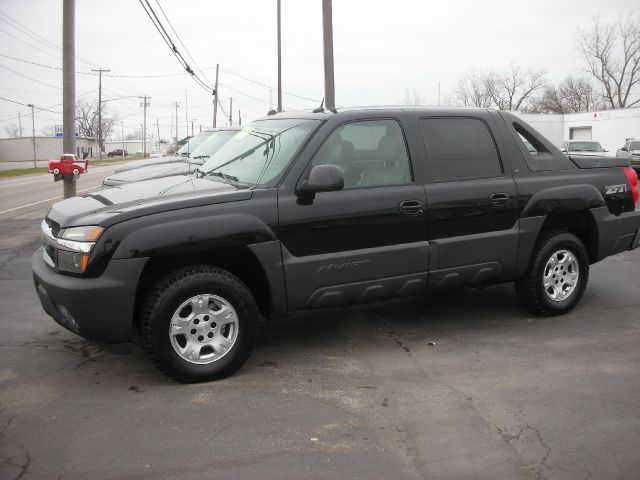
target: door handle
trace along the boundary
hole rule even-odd
[[[495,193],[490,195],[490,200],[492,207],[506,207],[510,205],[510,198],[508,194],[504,193]]]
[[[420,200],[406,200],[399,203],[399,211],[401,215],[410,216],[416,216],[424,214],[424,202]]]

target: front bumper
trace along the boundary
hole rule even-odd
[[[146,258],[111,260],[106,270],[100,277],[94,278],[75,277],[56,273],[45,264],[41,248],[34,255],[32,261],[33,276],[36,290],[44,310],[60,325],[87,339],[108,343],[121,343],[130,341],[137,283],[147,260]]]

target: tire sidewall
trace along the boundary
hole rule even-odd
[[[203,381],[226,376],[236,370],[244,361],[252,349],[255,340],[256,318],[259,314],[243,292],[231,283],[221,279],[217,275],[201,273],[195,277],[184,279],[169,287],[150,313],[151,339],[152,347],[157,357],[161,359],[169,372],[178,377],[187,377],[191,381]],[[234,309],[238,317],[238,335],[232,348],[220,359],[208,364],[196,364],[188,362],[179,356],[172,346],[169,334],[171,318],[180,305],[187,299],[202,294],[216,295],[225,299]]]
[[[571,234],[560,234],[542,248],[538,256],[538,260],[535,271],[535,276],[536,288],[540,301],[544,303],[545,307],[556,313],[563,313],[572,309],[580,300],[585,289],[588,278],[589,266],[588,256],[586,250],[581,241]],[[578,282],[572,293],[565,299],[561,301],[552,301],[547,295],[543,283],[544,271],[547,263],[553,254],[560,250],[566,250],[572,253],[576,258],[579,265],[579,273]]]

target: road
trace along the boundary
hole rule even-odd
[[[43,216],[52,204],[63,199],[62,193],[63,187],[61,182],[54,182],[52,174],[40,174],[0,179],[0,221],[25,215],[38,215]],[[88,173],[80,175],[77,184],[77,193],[81,193],[99,189],[103,179],[113,173],[118,163],[108,165],[98,166],[92,166]]]
[[[254,354],[236,375],[213,384],[179,385],[160,375],[135,343],[129,352],[116,352],[84,340],[58,326],[41,309],[34,291],[30,268],[31,256],[39,245],[39,216],[52,200],[24,208],[23,203],[56,196],[47,176],[0,184],[1,200],[15,202],[0,222],[0,478],[28,480],[81,479],[346,479],[636,479],[640,477],[640,307],[638,296],[639,250],[616,255],[592,266],[589,285],[580,306],[564,317],[534,318],[518,304],[510,283],[482,289],[463,289],[363,306],[306,312],[269,324]],[[96,170],[78,188],[92,188],[106,172]]]

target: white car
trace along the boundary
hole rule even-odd
[[[617,157],[628,158],[632,167],[637,170],[640,170],[640,141],[632,139],[628,139],[623,147],[617,150],[616,155]]]
[[[600,143],[596,141],[585,141],[587,140],[575,141],[565,141],[560,150],[567,155],[582,156],[605,156],[604,154],[608,152],[608,149],[603,149]]]

